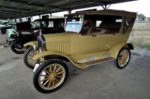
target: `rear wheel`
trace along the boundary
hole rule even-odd
[[[50,93],[55,91],[62,87],[66,80],[67,80],[68,74],[68,69],[66,63],[61,60],[47,60],[47,61],[39,66],[36,70],[34,74],[34,76],[33,80],[35,88],[40,92],[45,93]]]
[[[32,69],[34,68],[36,62],[37,61],[33,60],[33,58],[38,52],[36,49],[35,51],[31,45],[25,52],[24,55],[24,62],[26,65],[28,67]]]
[[[22,44],[16,41],[11,44],[11,49],[14,53],[19,54],[23,54],[25,51],[25,49]]]
[[[130,49],[128,48],[122,48],[118,54],[116,61],[116,64],[119,69],[121,69],[125,68],[128,64],[130,60],[131,54]]]

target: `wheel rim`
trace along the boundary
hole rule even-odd
[[[27,58],[28,64],[34,67],[34,66],[36,63],[35,59],[34,61],[33,58],[38,52],[35,50],[33,50],[29,52]]]
[[[38,82],[40,86],[41,87],[46,90],[51,90],[56,88],[63,83],[63,80],[64,82],[66,71],[65,73],[65,68],[60,64],[54,63],[56,64],[51,64],[45,67],[41,72],[38,78]]]
[[[121,51],[119,55],[118,62],[119,66],[122,67],[123,67],[128,63],[129,59],[129,51],[125,49]]]

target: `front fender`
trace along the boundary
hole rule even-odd
[[[31,42],[26,43],[25,42],[24,47],[30,46],[34,46],[36,44],[37,46],[37,41],[33,41]]]
[[[121,49],[122,48],[128,44],[129,43],[120,43],[111,48],[109,52],[111,54],[111,58],[112,56],[115,60],[117,58],[118,54]]]
[[[37,54],[32,58],[36,61],[38,61],[36,60],[43,58],[41,57],[50,56],[59,56],[67,58],[71,63],[77,67],[83,69],[88,67],[82,64],[75,63],[72,59],[72,58],[64,54],[56,52],[48,51],[44,51],[44,52]]]
[[[52,56],[56,55],[59,56],[63,56],[67,57],[67,56],[60,53],[49,51],[44,51],[44,52],[37,54],[32,58],[36,61],[41,58],[47,56]]]

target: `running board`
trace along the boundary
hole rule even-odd
[[[97,64],[103,62],[108,61],[114,59],[111,57],[107,57],[109,58],[99,59],[101,60],[96,60],[88,62],[83,63],[84,65],[89,66]]]

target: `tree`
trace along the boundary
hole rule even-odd
[[[144,14],[138,14],[137,16],[138,18],[142,19],[142,21],[146,19],[144,18],[146,18]]]

